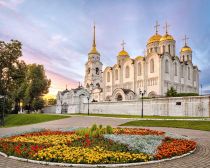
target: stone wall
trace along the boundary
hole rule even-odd
[[[194,97],[186,97],[166,98],[144,99],[144,115],[149,115],[170,116],[187,116],[206,117],[210,117],[210,97],[208,96],[198,96]],[[141,109],[142,107],[141,100],[137,101],[132,101],[112,102],[108,102],[92,103],[89,105],[90,113],[105,114],[120,114],[137,115],[141,115]],[[83,104],[83,108],[82,113],[87,113],[88,109],[87,103]]]
[[[186,97],[164,98],[144,99],[144,115],[169,116],[183,116],[206,117],[210,117],[210,97],[208,96],[195,96],[193,97]],[[141,113],[142,103],[140,99],[139,101],[132,101],[110,102],[100,102],[90,103],[89,105],[90,113],[101,114],[118,114],[137,115],[141,115]],[[72,108],[71,108],[71,104],[68,108],[68,113],[87,113],[88,111],[88,105],[87,103],[83,103],[81,104],[72,104]],[[45,114],[46,113],[56,113],[56,106],[52,106],[44,109]],[[57,109],[61,108],[57,106]],[[73,110],[72,109],[75,109],[75,111]]]
[[[56,112],[56,106],[48,106],[44,108],[43,111],[44,113],[51,114],[55,114]]]

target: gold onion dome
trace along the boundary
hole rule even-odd
[[[171,35],[167,34],[165,34],[165,35],[161,37],[160,42],[163,41],[167,41],[168,40],[173,41],[174,39]]]
[[[128,51],[127,53],[124,49],[118,53],[118,56],[129,56]]]
[[[151,37],[149,39],[147,43],[148,44],[155,42],[159,42],[162,36],[158,34],[156,34]]]
[[[122,48],[122,49],[118,54],[118,56],[129,56],[128,52],[124,50],[124,46],[126,43],[125,44],[124,39],[122,43],[121,42]]]
[[[192,50],[189,46],[185,45],[181,50],[181,52],[192,52]]]

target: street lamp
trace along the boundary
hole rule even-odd
[[[90,98],[91,97],[87,96],[88,104],[88,116],[89,114],[89,102]]]
[[[142,97],[142,109],[141,116],[143,119],[143,97],[146,93],[145,89],[144,91],[142,91],[140,90],[139,92]]]

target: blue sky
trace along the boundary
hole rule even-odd
[[[170,24],[169,33],[176,39],[176,54],[178,55],[183,44],[182,40],[185,34],[189,37],[189,45],[193,51],[193,62],[198,66],[201,71],[200,76],[200,81],[203,85],[203,90],[210,91],[210,1],[206,0],[123,0],[0,0],[0,40],[8,41],[11,39],[16,39],[21,41],[23,45],[23,59],[28,63],[35,63],[44,64],[48,77],[52,79],[51,93],[56,94],[57,90],[63,90],[68,83],[68,88],[72,88],[77,86],[79,81],[83,83],[84,73],[84,65],[87,60],[87,54],[90,50],[92,41],[92,28],[94,20],[96,24],[96,36],[97,48],[101,55],[101,60],[105,66],[116,64],[116,56],[121,49],[121,43],[124,39],[126,43],[125,48],[133,58],[143,54],[147,40],[155,33],[154,26],[157,19],[160,24],[160,34],[164,34],[163,27],[166,21]]]

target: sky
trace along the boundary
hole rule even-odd
[[[185,34],[189,37],[188,44],[193,49],[193,63],[197,65],[200,70],[200,84],[202,84],[203,93],[210,93],[210,0],[126,0],[0,0],[0,41],[5,41],[9,42],[12,38],[21,41],[23,46],[23,55],[21,59],[28,63],[44,64],[47,76],[52,82],[50,89],[50,94],[56,95],[58,90],[64,90],[67,84],[68,89],[77,87],[79,82],[84,83],[85,66],[92,43],[94,21],[96,26],[96,39],[97,49],[101,55],[101,60],[104,67],[116,64],[116,57],[121,48],[122,39],[126,42],[125,48],[131,57],[135,58],[136,56],[143,55],[147,41],[155,32],[154,26],[156,21],[160,23],[159,33],[163,35],[164,31],[163,27],[166,21],[170,25],[169,32],[176,41],[176,53],[179,57],[179,52],[184,43],[183,40]]]

